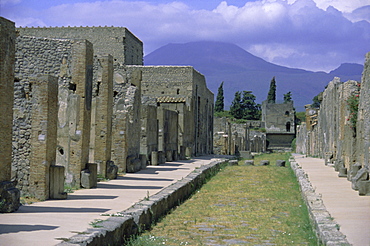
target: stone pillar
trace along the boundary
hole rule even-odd
[[[99,72],[99,79],[98,77],[99,89],[98,94],[96,99],[95,128],[95,133],[93,133],[95,136],[94,157],[94,161],[98,166],[98,173],[102,174],[105,178],[107,175],[107,167],[106,163],[111,159],[112,135],[112,125],[113,103],[113,57],[109,55],[99,58],[99,62],[101,67],[101,72]]]
[[[112,145],[112,149],[114,157],[114,161],[115,163],[118,167],[118,172],[122,172],[125,173],[127,165],[126,161],[127,157],[127,144],[126,140],[127,140],[126,136],[127,120],[125,109],[124,98],[120,98],[122,99],[119,99],[115,106],[115,120],[113,135]]]
[[[57,140],[58,98],[58,78],[48,75],[32,78],[30,82],[32,85],[32,110],[31,115],[32,119],[31,128],[31,141],[30,176],[30,190],[33,194],[32,195],[41,200],[45,200],[49,198],[50,182],[54,182],[50,178],[50,166],[55,165]]]
[[[70,145],[70,154],[68,172],[72,175],[71,186],[81,186],[81,171],[86,168],[86,164],[88,163],[89,155],[90,130],[91,128],[91,112],[92,90],[93,66],[93,46],[88,40],[78,40],[73,44],[72,77],[72,85],[76,86],[75,93],[75,97],[76,105],[75,112],[70,114],[74,115],[75,120],[70,122],[70,134],[71,138]]]
[[[20,204],[19,202],[20,194],[19,190],[15,188],[15,183],[10,182],[11,178],[12,146],[12,134],[13,114],[14,92],[14,75],[15,53],[15,40],[16,36],[14,23],[0,16],[0,116],[0,139],[1,137],[0,146],[0,212],[11,212],[15,211],[19,208]]]
[[[156,151],[152,151],[151,154],[151,165],[155,166],[159,164],[158,159],[158,152]]]

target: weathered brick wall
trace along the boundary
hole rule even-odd
[[[115,63],[135,65],[143,65],[143,43],[126,28],[122,27],[41,27],[37,28],[17,28],[21,36],[29,36],[42,37],[55,38],[78,39],[86,39],[93,43],[95,52],[98,55],[113,55]]]
[[[14,23],[4,18],[0,17],[0,89],[0,135],[1,139],[0,144],[0,182],[5,181],[10,181],[11,179],[12,146],[12,131],[13,109],[14,72],[15,50],[15,28]]]

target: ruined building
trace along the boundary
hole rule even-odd
[[[204,77],[190,67],[184,68],[174,67],[164,70],[142,66],[142,42],[125,28],[113,27],[19,28],[17,36],[13,23],[2,18],[1,27],[5,61],[1,68],[2,77],[1,84],[8,99],[1,97],[3,114],[9,117],[3,119],[1,136],[7,139],[0,148],[6,163],[1,168],[1,182],[0,190],[2,198],[7,196],[19,201],[19,192],[14,186],[20,190],[22,195],[28,195],[41,199],[65,199],[67,195],[64,191],[65,186],[91,188],[96,187],[98,174],[110,179],[116,178],[118,172],[136,172],[150,164],[154,165],[194,155],[208,154],[212,152],[213,94],[207,89]],[[179,88],[168,92],[162,93],[166,88]],[[2,209],[2,211],[13,211],[17,209],[15,204],[12,209]],[[146,95],[152,86],[156,88]],[[161,93],[152,93],[160,88]],[[14,95],[14,104],[12,99],[8,95]],[[168,97],[176,99],[168,101]]]
[[[155,98],[160,109],[165,109],[177,112],[178,116],[178,144],[171,147],[170,151],[179,151],[188,156],[195,156],[213,153],[213,143],[212,139],[213,133],[213,118],[214,96],[212,92],[207,88],[204,76],[198,72],[193,67],[187,66],[127,66],[128,71],[133,71],[138,70],[142,71],[142,82],[141,87],[142,95]],[[167,143],[165,148],[160,143],[158,147],[160,151],[166,151],[166,148],[170,148]],[[163,126],[159,126],[159,134],[161,134]]]
[[[271,150],[289,148],[291,148],[291,144],[295,136],[295,110],[293,105],[293,101],[281,103],[269,103],[267,100],[262,102],[262,122],[265,122],[266,135],[267,141],[267,148]]]
[[[369,149],[370,143],[369,138],[369,114],[370,110],[369,106],[370,74],[370,53],[367,53],[366,59],[361,83],[351,80],[342,83],[339,78],[334,78],[328,85],[323,94],[323,99],[319,109],[313,108],[309,105],[306,106],[306,122],[299,126],[297,133],[297,151],[309,155],[324,158],[327,165],[334,165],[335,169],[339,172],[339,177],[345,177],[352,182],[352,188],[359,191],[359,195],[370,195],[369,166]]]

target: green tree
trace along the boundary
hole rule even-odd
[[[238,119],[242,119],[243,117],[243,113],[241,105],[241,94],[238,90],[235,94],[234,98],[230,107],[230,113],[234,118]]]
[[[259,120],[261,115],[261,107],[260,105],[255,103],[255,101],[256,97],[252,94],[252,91],[243,91],[242,96],[241,102],[241,106],[243,113],[243,119],[250,120]]]
[[[245,91],[241,92],[239,91],[235,93],[235,96],[230,108],[230,115],[234,117],[235,119],[254,120],[259,120],[261,115],[261,105],[255,103],[255,101],[256,97],[253,95],[251,91]]]
[[[218,89],[218,93],[216,98],[215,107],[215,112],[223,112],[224,110],[224,98],[223,83],[225,82],[222,82],[219,87]]]
[[[321,104],[323,92],[321,92],[316,96],[312,99],[313,104],[312,102],[311,106],[313,108],[319,108]]]
[[[276,101],[276,85],[275,76],[274,76],[271,81],[270,83],[270,87],[267,98],[268,103],[275,103]]]
[[[291,92],[289,91],[288,93],[284,94],[284,103],[291,102],[292,101]]]

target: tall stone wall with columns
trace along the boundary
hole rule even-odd
[[[14,93],[15,97],[14,109],[13,160],[13,177],[18,180],[18,186],[24,194],[30,194],[29,185],[31,147],[30,143],[32,115],[31,111],[32,105],[32,84],[29,79],[40,74],[47,74],[57,77],[58,83],[58,101],[59,107],[58,114],[57,153],[56,164],[64,166],[66,174],[66,183],[73,186],[80,186],[80,179],[81,173],[88,161],[90,128],[93,66],[92,67],[93,51],[91,43],[85,40],[54,39],[19,36],[17,40],[15,71],[16,80]]]
[[[183,132],[182,138],[183,144],[192,145],[187,147],[189,152],[189,156],[196,155],[209,154],[213,152],[213,118],[214,98],[213,94],[207,87],[204,76],[198,72],[193,67],[187,66],[127,66],[127,70],[142,70],[142,76],[141,90],[143,95],[164,99],[169,98],[169,103],[175,103],[182,99],[182,103],[187,107],[179,115],[181,125],[182,117],[186,117],[187,125],[189,132]]]
[[[340,177],[345,177],[352,182],[352,188],[359,191],[359,195],[370,195],[369,166],[369,143],[368,139],[370,139],[369,117],[370,108],[369,103],[370,73],[370,53],[367,53],[361,84],[360,82],[350,80],[346,82],[341,82],[339,78],[335,78],[328,85],[323,94],[323,99],[319,109],[313,109],[306,105],[306,123],[299,127],[297,139],[297,150],[308,155],[318,156],[325,159],[326,164],[333,164]]]

